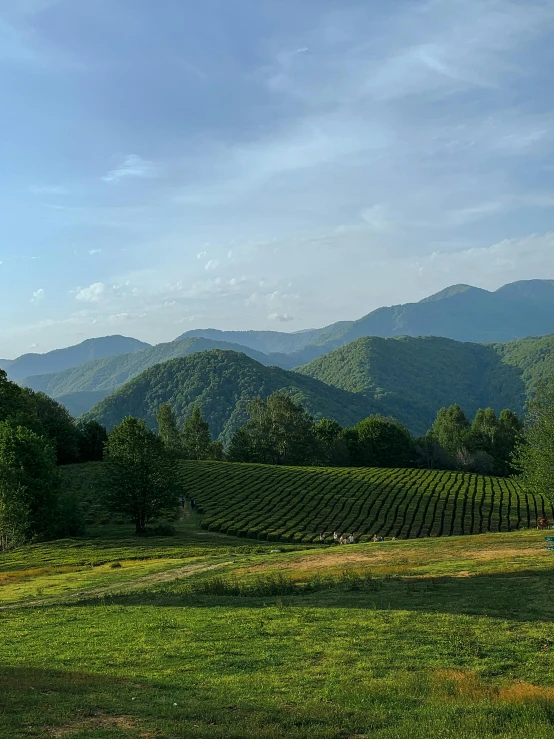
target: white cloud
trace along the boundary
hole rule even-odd
[[[100,253],[101,253],[102,250],[99,248],[95,249],[92,249],[88,251],[89,255],[94,255]]]
[[[268,315],[268,320],[272,321],[281,322],[288,322],[296,320],[294,317],[286,313],[284,314],[276,313],[272,313]]]
[[[215,259],[208,261],[205,265],[205,270],[208,271],[212,271],[218,268],[220,262],[216,259]]]
[[[202,251],[197,254],[197,259],[200,260],[201,260],[207,257],[208,255],[209,254],[205,251]]]
[[[92,284],[88,287],[79,289],[75,296],[76,300],[84,302],[100,302],[105,295],[107,290],[107,287],[104,283],[98,282]]]
[[[120,165],[112,170],[101,179],[106,182],[114,182],[128,178],[149,178],[156,177],[158,173],[157,167],[153,162],[146,160],[135,154],[131,154],[124,157]]]
[[[31,299],[31,303],[38,303],[45,299],[45,292],[43,288],[39,288],[39,289],[33,292],[32,295]]]

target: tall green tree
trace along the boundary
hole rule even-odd
[[[432,426],[432,435],[445,451],[454,459],[467,447],[470,430],[470,424],[462,409],[458,404],[440,409]]]
[[[0,423],[0,544],[3,549],[54,535],[60,523],[57,519],[60,489],[60,481],[53,449],[49,442],[29,429],[7,421]]]
[[[414,451],[413,440],[408,430],[393,419],[382,418],[376,415],[363,420],[353,428],[356,443],[351,456],[351,461],[354,466],[395,467],[409,467],[413,461]]]
[[[185,456],[189,459],[197,460],[210,459],[210,454],[211,436],[208,422],[204,420],[200,407],[196,404],[190,416],[185,420],[181,434],[182,445]]]
[[[316,439],[318,443],[318,449],[317,451],[319,463],[326,466],[349,466],[350,460],[350,455],[347,443],[344,436],[344,431],[340,424],[335,420],[324,418],[315,424],[314,429]]]
[[[534,399],[529,403],[523,439],[518,443],[514,457],[514,466],[521,475],[521,480],[526,489],[535,495],[542,495],[547,499],[554,503],[554,381],[540,387]]]
[[[157,415],[158,435],[170,453],[177,454],[182,452],[182,441],[177,424],[175,415],[169,403],[165,403],[161,405]]]
[[[105,452],[104,474],[105,502],[109,510],[128,516],[133,520],[137,534],[141,534],[145,531],[147,524],[165,514],[173,513],[178,504],[178,489],[176,475],[175,462],[164,446],[163,442],[147,427],[145,422],[132,417],[127,417],[109,434]]]
[[[104,448],[108,438],[106,428],[94,420],[82,421],[77,422],[77,430],[79,434],[79,462],[99,461],[103,460]]]
[[[266,402],[259,398],[248,404],[247,411],[250,418],[246,425],[235,436],[230,447],[230,458],[240,457],[241,461],[247,461],[280,465],[297,465],[314,463],[317,458],[317,443],[313,420],[305,410],[284,393],[276,392],[269,396]]]
[[[79,458],[79,448],[80,436],[74,420],[65,407],[42,392],[37,393],[24,387],[23,392],[26,397],[26,401],[32,410],[33,418],[32,428],[36,431],[45,435],[53,442],[56,452],[57,462],[62,465],[77,462]]]

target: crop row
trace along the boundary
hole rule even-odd
[[[199,511],[203,514],[202,525],[213,531],[259,539],[308,542],[317,540],[320,532],[352,533],[364,539],[374,535],[411,538],[505,531],[535,526],[538,518],[544,515],[551,519],[554,513],[551,504],[525,493],[514,480],[456,472],[405,469],[284,467],[216,462],[185,462],[181,468],[181,479],[185,492],[196,499]]]

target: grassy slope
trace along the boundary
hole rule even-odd
[[[166,581],[135,580],[136,590],[130,590],[124,567],[109,570],[116,593],[95,591],[92,579],[79,585],[80,601],[57,596],[42,606],[9,609],[0,613],[0,737],[48,736],[105,739],[145,737],[255,737],[421,739],[425,737],[480,739],[547,739],[554,732],[554,654],[552,553],[543,549],[539,531],[278,552],[266,547],[243,549],[240,541],[199,531],[190,518],[176,538],[168,542],[115,540],[111,529],[95,540],[38,546],[0,557],[1,577],[27,577],[28,589],[34,586],[29,568],[45,561],[76,562],[78,548],[104,562],[121,561],[122,547],[135,564],[166,560]],[[205,571],[173,579],[179,552],[199,563],[221,565],[219,572]],[[141,560],[147,552],[158,559]]]
[[[497,411],[507,407],[522,415],[526,401],[536,388],[538,381],[554,376],[554,335],[535,339],[527,339],[506,344],[484,345],[457,342],[447,339],[432,337],[419,338],[403,337],[388,339],[365,337],[323,356],[296,370],[300,373],[348,391],[363,394],[381,403],[384,408],[416,433],[426,433],[439,408],[457,402],[472,416],[479,407],[493,406]]]
[[[91,410],[89,415],[111,428],[128,414],[145,419],[153,427],[161,403],[170,402],[180,423],[190,414],[195,404],[199,404],[214,436],[228,442],[233,431],[247,421],[246,408],[248,402],[258,396],[265,397],[277,390],[288,392],[317,417],[331,417],[346,425],[355,423],[380,407],[360,395],[355,395],[336,388],[331,388],[322,382],[274,367],[266,367],[243,354],[230,351],[216,350],[194,354],[151,367]]]

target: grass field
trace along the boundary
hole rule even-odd
[[[181,479],[187,494],[194,495],[204,515],[203,526],[212,531],[273,541],[314,542],[318,540],[320,531],[353,533],[363,541],[374,534],[400,538],[415,538],[514,530],[536,526],[537,518],[545,514],[551,519],[554,513],[551,505],[524,493],[514,480],[453,472],[405,469],[339,468],[307,468],[204,462],[186,462],[181,467]]]
[[[93,530],[94,538],[37,545],[0,556],[0,737],[67,737],[75,739],[218,737],[251,737],[420,739],[424,737],[484,739],[545,739],[554,736],[554,607],[550,595],[554,583],[553,554],[545,550],[541,532],[531,531],[327,547],[249,542],[201,529],[194,514],[177,523],[178,535],[165,539],[134,539],[129,526],[114,526]]]

